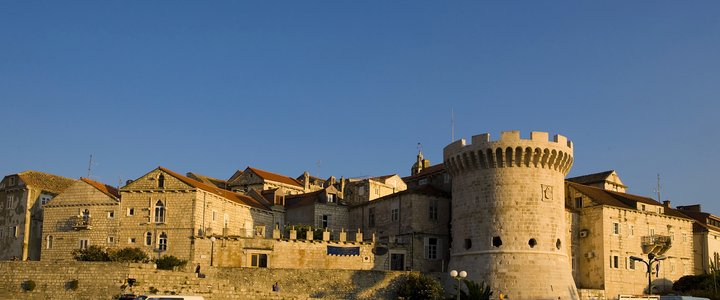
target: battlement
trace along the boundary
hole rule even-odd
[[[491,135],[488,133],[479,134],[471,137],[471,144],[466,144],[466,140],[464,139],[457,140],[445,147],[445,152],[455,150],[467,146],[476,145],[482,143],[511,142],[528,141],[550,143],[556,143],[560,146],[565,146],[571,149],[573,148],[573,143],[564,136],[558,134],[554,135],[552,141],[549,138],[549,133],[546,132],[532,131],[529,139],[522,139],[520,135],[520,131],[502,131],[500,134],[500,139],[491,142]]]
[[[444,148],[444,163],[452,176],[471,168],[478,168],[482,169],[512,167],[536,167],[556,170],[565,174],[569,172],[573,159],[573,143],[564,136],[560,135],[554,135],[551,141],[547,132],[531,132],[530,139],[522,139],[519,131],[503,131],[498,140],[492,141],[489,133],[480,134],[472,137],[471,144],[466,144],[465,138],[455,141]]]

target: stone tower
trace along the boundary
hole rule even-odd
[[[573,163],[573,144],[563,136],[555,135],[553,141],[549,141],[547,132],[532,132],[529,140],[520,138],[519,131],[502,132],[499,141],[490,141],[490,134],[473,135],[471,144],[466,145],[465,140],[456,141],[444,148],[444,164],[452,179],[452,237],[450,269],[467,271],[469,278],[477,282],[486,282],[496,294],[503,293],[511,299],[578,299],[567,251],[564,197],[564,179]]]

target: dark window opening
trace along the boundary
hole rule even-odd
[[[160,174],[158,178],[158,187],[160,188],[164,188],[164,186],[165,178],[163,174]]]
[[[495,247],[500,247],[502,245],[502,241],[500,237],[498,236],[494,236],[492,240],[492,245]]]
[[[556,243],[556,247],[559,251],[561,247],[561,243],[560,239],[557,239]]]
[[[536,239],[532,238],[531,238],[528,243],[531,248],[534,248],[537,244],[537,243]]]
[[[464,243],[464,247],[466,250],[471,248],[472,246],[472,240],[470,239],[465,239]]]

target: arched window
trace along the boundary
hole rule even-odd
[[[165,207],[162,201],[160,200],[159,199],[155,205],[155,223],[164,223],[165,221]]]
[[[46,249],[52,249],[53,245],[53,241],[54,239],[52,235],[48,235],[46,239]]]
[[[151,232],[147,232],[145,236],[145,245],[149,246],[152,245],[152,234]]]
[[[167,250],[167,236],[165,232],[162,232],[160,235],[158,242],[158,248],[160,251],[164,251]]]
[[[160,174],[158,178],[158,188],[164,188],[165,178],[163,174]]]

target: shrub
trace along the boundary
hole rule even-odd
[[[100,246],[92,245],[85,249],[76,249],[72,251],[72,254],[75,259],[79,261],[111,261],[108,255]]]
[[[486,286],[485,282],[479,283],[470,280],[462,279],[468,290],[467,294],[464,290],[460,290],[460,299],[473,300],[489,300],[492,294],[489,286]]]
[[[181,260],[176,257],[171,255],[167,255],[155,260],[158,269],[167,270],[173,270],[175,266],[176,267],[182,268],[183,267],[187,264],[187,260]]]
[[[135,248],[127,247],[122,249],[116,250],[112,250],[108,251],[109,260],[116,262],[148,262],[149,258],[147,254],[141,249],[136,247]]]
[[[412,300],[419,299],[441,299],[444,293],[442,285],[434,279],[420,274],[412,273],[407,275],[404,281],[398,286],[396,297],[400,299]]]
[[[36,283],[32,280],[28,280],[24,282],[23,282],[22,286],[23,290],[28,291],[33,291],[36,287]]]
[[[78,289],[79,285],[79,281],[76,279],[75,279],[68,282],[67,281],[66,288],[72,290],[74,290],[73,291]]]

